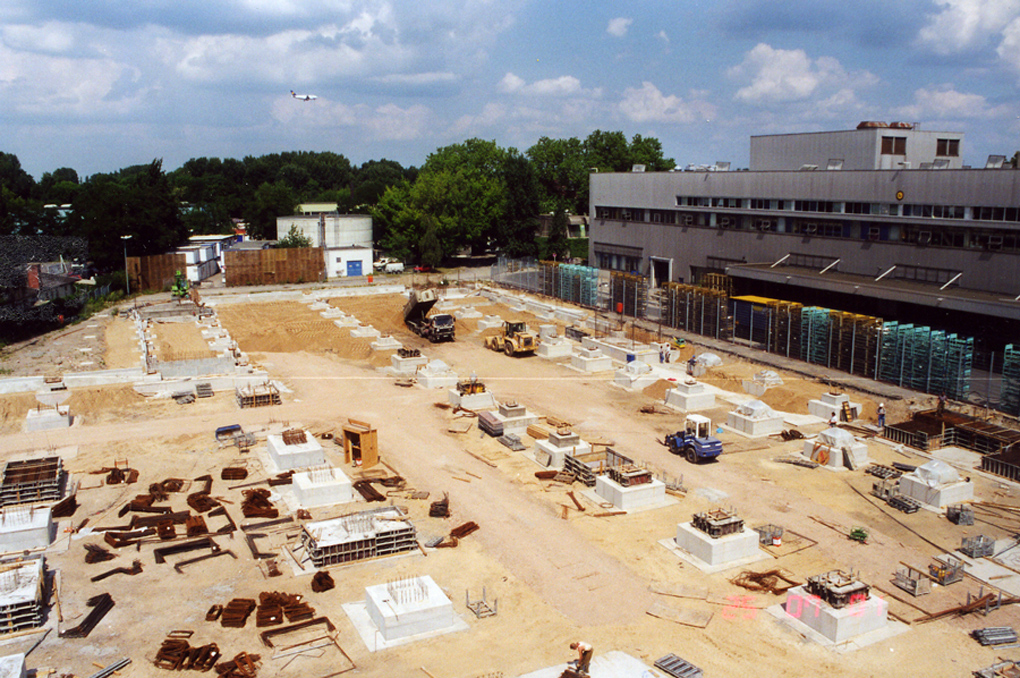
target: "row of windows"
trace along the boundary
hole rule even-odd
[[[596,252],[597,266],[600,269],[632,272],[640,270],[641,258],[623,255]]]
[[[1002,230],[939,226],[933,227],[885,222],[868,222],[818,218],[761,216],[706,212],[690,212],[667,210],[648,210],[651,222],[684,227],[718,228],[724,230],[751,230],[808,236],[900,242],[923,246],[981,249],[1009,251],[1020,251],[1020,233]],[[603,267],[618,270],[632,270],[608,265]]]
[[[741,199],[735,198],[699,198],[676,196],[676,206],[713,207],[760,210],[855,214],[866,215],[899,216],[917,218],[962,219],[990,221],[1020,222],[1020,207],[1005,207],[917,204],[902,204],[800,200],[787,201],[776,199],[754,198]],[[645,219],[645,209],[597,207],[596,218],[620,219],[658,223],[673,223],[664,214],[669,210],[647,210],[653,214]]]

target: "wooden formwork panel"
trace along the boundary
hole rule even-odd
[[[228,250],[224,254],[224,264],[227,286],[236,286],[321,281],[325,272],[322,248],[286,248],[271,250],[237,251]]]
[[[152,290],[161,291],[167,289],[172,285],[177,271],[185,272],[186,266],[186,255],[179,253],[169,253],[165,254],[126,258],[131,290]]]

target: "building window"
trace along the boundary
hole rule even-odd
[[[881,154],[886,155],[906,155],[906,137],[886,137],[882,137]]]
[[[959,139],[938,139],[936,154],[938,156],[959,157]]]
[[[834,203],[831,201],[819,201],[797,200],[794,204],[794,211],[817,212],[825,212],[830,213],[834,211]]]

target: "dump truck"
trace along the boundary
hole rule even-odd
[[[435,290],[412,290],[408,301],[404,308],[404,322],[412,331],[434,343],[447,340],[452,341],[455,337],[455,320],[453,316],[448,314],[437,314],[429,317],[429,313],[438,300]]]
[[[534,353],[538,345],[537,337],[528,330],[526,323],[518,321],[504,321],[500,333],[485,339],[485,347],[495,351],[501,351],[510,356]]]
[[[685,456],[688,461],[695,464],[718,457],[722,451],[722,444],[720,440],[711,435],[712,427],[711,420],[701,415],[690,414],[686,417],[684,429],[666,436],[665,443],[672,454]]]

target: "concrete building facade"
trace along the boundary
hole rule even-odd
[[[277,239],[285,238],[294,226],[301,235],[311,240],[311,247],[323,247],[327,278],[352,277],[372,274],[373,223],[370,215],[351,215],[319,212],[280,217],[277,218]]]
[[[911,308],[959,315],[961,324],[969,315],[1009,323],[1012,332],[1020,326],[1020,238],[1020,171],[1004,168],[918,169],[919,165],[939,159],[935,148],[909,157],[910,169],[846,169],[875,161],[883,165],[882,134],[906,135],[908,152],[960,138],[962,134],[883,128],[842,132],[753,138],[751,170],[726,172],[594,173],[590,176],[591,233],[588,259],[599,268],[634,272],[651,277],[653,286],[667,281],[698,282],[705,273],[724,273],[732,277],[737,290],[893,319]],[[843,156],[842,170],[826,160]],[[796,170],[804,165],[818,169]]]

